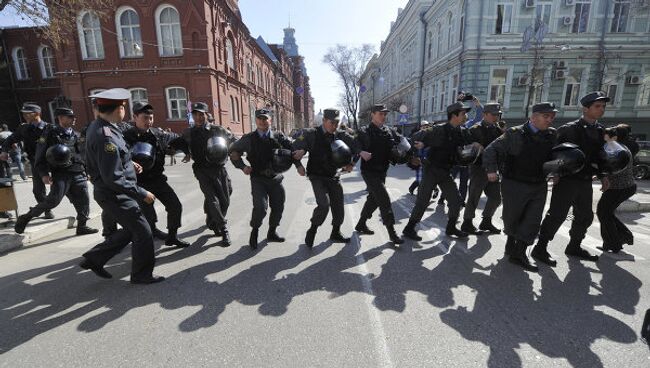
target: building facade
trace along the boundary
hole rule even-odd
[[[558,125],[580,116],[579,97],[593,90],[604,90],[613,99],[603,120],[606,124],[624,122],[632,124],[634,133],[650,136],[650,0],[459,0],[437,1],[411,0],[398,16],[381,48],[381,53],[368,64],[362,83],[367,86],[362,108],[369,106],[373,93],[375,101],[408,107],[410,121],[430,120],[435,121],[446,120],[445,108],[461,90],[475,94],[483,103],[498,101],[504,106],[504,119],[515,125],[523,122],[535,102],[554,101],[560,109],[556,121]],[[396,121],[396,113],[391,120]]]

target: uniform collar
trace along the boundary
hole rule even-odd
[[[529,120],[527,123],[528,128],[534,133],[537,133],[541,131],[533,125]]]
[[[259,137],[262,138],[266,137],[271,138],[273,137],[272,132],[270,129],[265,132],[262,131],[258,129],[256,129],[256,131]]]

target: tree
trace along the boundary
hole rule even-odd
[[[343,105],[343,109],[351,120],[354,128],[358,129],[359,92],[361,76],[367,63],[374,53],[374,47],[369,44],[365,44],[359,47],[351,47],[340,45],[329,49],[327,54],[323,58],[323,62],[329,65],[334,72],[338,75],[344,90],[341,97],[341,102]]]
[[[105,18],[113,8],[113,0],[0,0],[0,12],[5,12],[11,9],[16,13],[25,21],[34,25],[42,27],[39,33],[42,38],[50,42],[53,47],[57,48],[68,43],[72,37],[68,37],[71,31],[77,29],[77,13],[81,10],[91,10],[97,14],[100,18]]]

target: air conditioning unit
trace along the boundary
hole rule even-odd
[[[534,8],[536,7],[535,0],[525,0],[524,3],[525,7],[528,8]]]
[[[555,62],[555,68],[558,70],[566,69],[566,62],[562,60],[559,60]]]
[[[556,70],[554,73],[554,79],[559,80],[561,80],[566,78],[566,71],[564,70]]]
[[[562,19],[562,24],[565,26],[570,26],[573,22],[573,18],[570,16],[564,16]]]
[[[567,7],[575,5],[575,0],[565,0],[565,4]]]
[[[630,85],[640,85],[642,81],[642,80],[641,76],[637,75],[631,75],[633,76],[628,76],[627,80],[627,84]]]
[[[529,76],[527,75],[523,75],[519,77],[517,81],[517,86],[527,86],[529,82]]]

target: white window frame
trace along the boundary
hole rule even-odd
[[[576,0],[574,11],[573,16],[574,14],[573,23],[571,26],[571,33],[589,33],[590,20],[592,12],[593,4],[591,0]],[[584,14],[584,5],[588,5],[588,9],[585,21],[587,23],[582,26],[583,30],[581,31],[582,17],[580,16]],[[577,14],[579,8],[580,10],[581,8],[580,15]]]
[[[228,69],[236,70],[235,64],[234,51],[234,44],[230,37],[226,37],[226,39],[224,43],[225,47],[224,47],[226,54],[226,65],[230,68]]]
[[[450,76],[449,83],[451,89],[450,98],[450,104],[452,104],[455,102],[458,95],[458,91],[460,79],[459,73],[458,75],[457,73]]]
[[[129,6],[120,6],[115,13],[115,21],[117,33],[117,37],[119,52],[121,58],[135,58],[143,56],[143,47],[141,29],[140,20],[140,16],[136,10]],[[136,14],[137,20],[137,25],[121,25],[121,16],[128,11],[132,11]],[[123,29],[124,28],[128,29],[131,41],[126,41]],[[137,35],[140,39],[136,39],[134,32],[137,30]],[[127,49],[131,50],[131,54],[127,55]],[[139,46],[139,50],[135,48],[135,44]]]
[[[566,75],[568,76],[565,81],[563,88],[562,97],[561,103],[563,107],[568,108],[575,108],[579,107],[579,98],[584,95],[584,91],[588,82],[588,78],[589,66],[585,65],[581,65],[579,66],[571,67],[567,68],[567,72]],[[577,84],[575,83],[569,83],[572,68],[575,69],[582,69],[581,78],[579,83],[579,87],[577,91],[571,90],[572,96],[576,96],[575,99],[575,104],[566,104],[567,87],[571,84]]]
[[[512,33],[513,27],[513,21],[514,7],[512,3],[501,2],[496,4],[496,9],[497,15],[495,20],[495,24],[494,33],[497,34],[508,34]],[[498,32],[499,20],[499,7],[503,7],[503,11],[501,28],[501,32]],[[508,21],[506,22],[506,16],[508,13],[509,8],[509,17]],[[506,31],[505,28],[506,23],[509,25]]]
[[[437,34],[438,40],[437,38],[436,57],[439,59],[441,57],[443,50],[442,51],[443,39],[442,23],[438,23],[437,26]]]
[[[180,13],[177,8],[169,4],[165,3],[158,6],[155,13],[155,23],[158,45],[159,57],[177,57],[183,55],[183,47],[182,30],[180,17]],[[176,23],[165,24],[163,25],[171,27],[172,38],[171,39],[171,45],[165,46],[162,35],[162,26],[160,20],[162,12],[169,8],[173,9],[178,15],[179,20],[178,27],[178,36],[180,44],[175,46],[173,36],[175,28]],[[165,54],[165,48],[171,48],[173,49],[171,54]],[[178,52],[176,51],[178,48]]]
[[[509,108],[511,90],[513,69],[512,66],[500,66],[491,66],[490,71],[488,78],[488,86],[486,100],[488,102],[498,102],[491,99],[493,83],[492,79],[495,70],[506,70],[506,77],[505,84],[498,84],[498,86],[503,86],[503,100],[502,104],[503,108]]]
[[[638,88],[636,102],[636,107],[638,107],[646,109],[650,108],[650,64],[648,65],[644,65],[641,72],[642,82]],[[645,103],[642,103],[642,98],[646,95],[646,99]]]
[[[439,90],[439,96],[438,100],[439,104],[439,110],[437,110],[442,112],[445,111],[446,106],[447,92],[447,80],[444,79],[438,82],[440,83],[438,90]]]
[[[82,56],[83,60],[99,60],[104,59],[105,53],[103,43],[103,38],[101,30],[101,21],[97,15],[90,11],[83,11],[78,14],[77,23],[78,37],[79,37]],[[83,18],[87,15],[95,18],[99,24],[98,28],[91,28],[85,29],[83,26]],[[87,52],[91,45],[88,44],[89,39],[86,39],[86,30],[92,33],[94,54],[92,56]]]
[[[129,115],[133,117],[134,117],[132,111],[134,104],[134,103],[138,102],[149,103],[148,97],[148,92],[145,88],[141,87],[134,87],[129,89],[130,95],[128,102],[129,104]],[[141,92],[139,91],[144,91],[146,97],[145,99],[141,99],[135,100],[133,97],[133,93],[136,92]]]
[[[186,88],[179,86],[172,86],[165,88],[165,94],[167,109],[168,116],[168,120],[183,120],[187,118],[187,102],[189,98]],[[174,89],[182,89],[185,94],[185,99],[176,98],[172,100],[170,96],[170,92]],[[177,105],[178,114],[178,118],[174,115],[174,111],[172,107],[172,101],[176,101]],[[180,101],[184,101],[181,104]],[[183,110],[186,112],[183,114]]]
[[[41,74],[43,79],[51,79],[55,77],[55,65],[54,67],[55,59],[54,54],[51,47],[44,45],[40,45],[37,52]],[[51,52],[49,57],[44,56],[44,52],[47,48]]]
[[[22,47],[15,47],[12,51],[12,57],[14,64],[14,68],[16,75],[16,80],[26,80],[30,79],[29,71],[27,62],[27,58],[25,54],[25,49]],[[22,56],[17,55],[21,51]]]
[[[630,11],[631,13],[632,4],[630,0],[615,0],[613,5],[612,14],[612,21],[610,27],[610,33],[627,33],[632,21]],[[625,23],[623,29],[624,30],[620,30],[621,22],[621,13],[619,13],[617,19],[616,9],[618,5],[620,9],[626,6],[627,12],[625,15]]]
[[[553,2],[551,1],[537,1],[535,8],[535,13],[533,20],[533,26],[535,26],[537,21],[537,13],[539,8],[541,7],[542,9],[542,23],[544,23],[543,20],[545,13],[544,9],[548,8],[548,23],[545,23],[548,28],[548,29],[550,33],[552,29],[553,17]],[[537,31],[537,29],[534,30]]]
[[[452,12],[449,12],[447,16],[448,23],[447,34],[447,50],[451,50],[453,47],[452,41],[456,38],[453,37],[455,27],[454,16]]]

